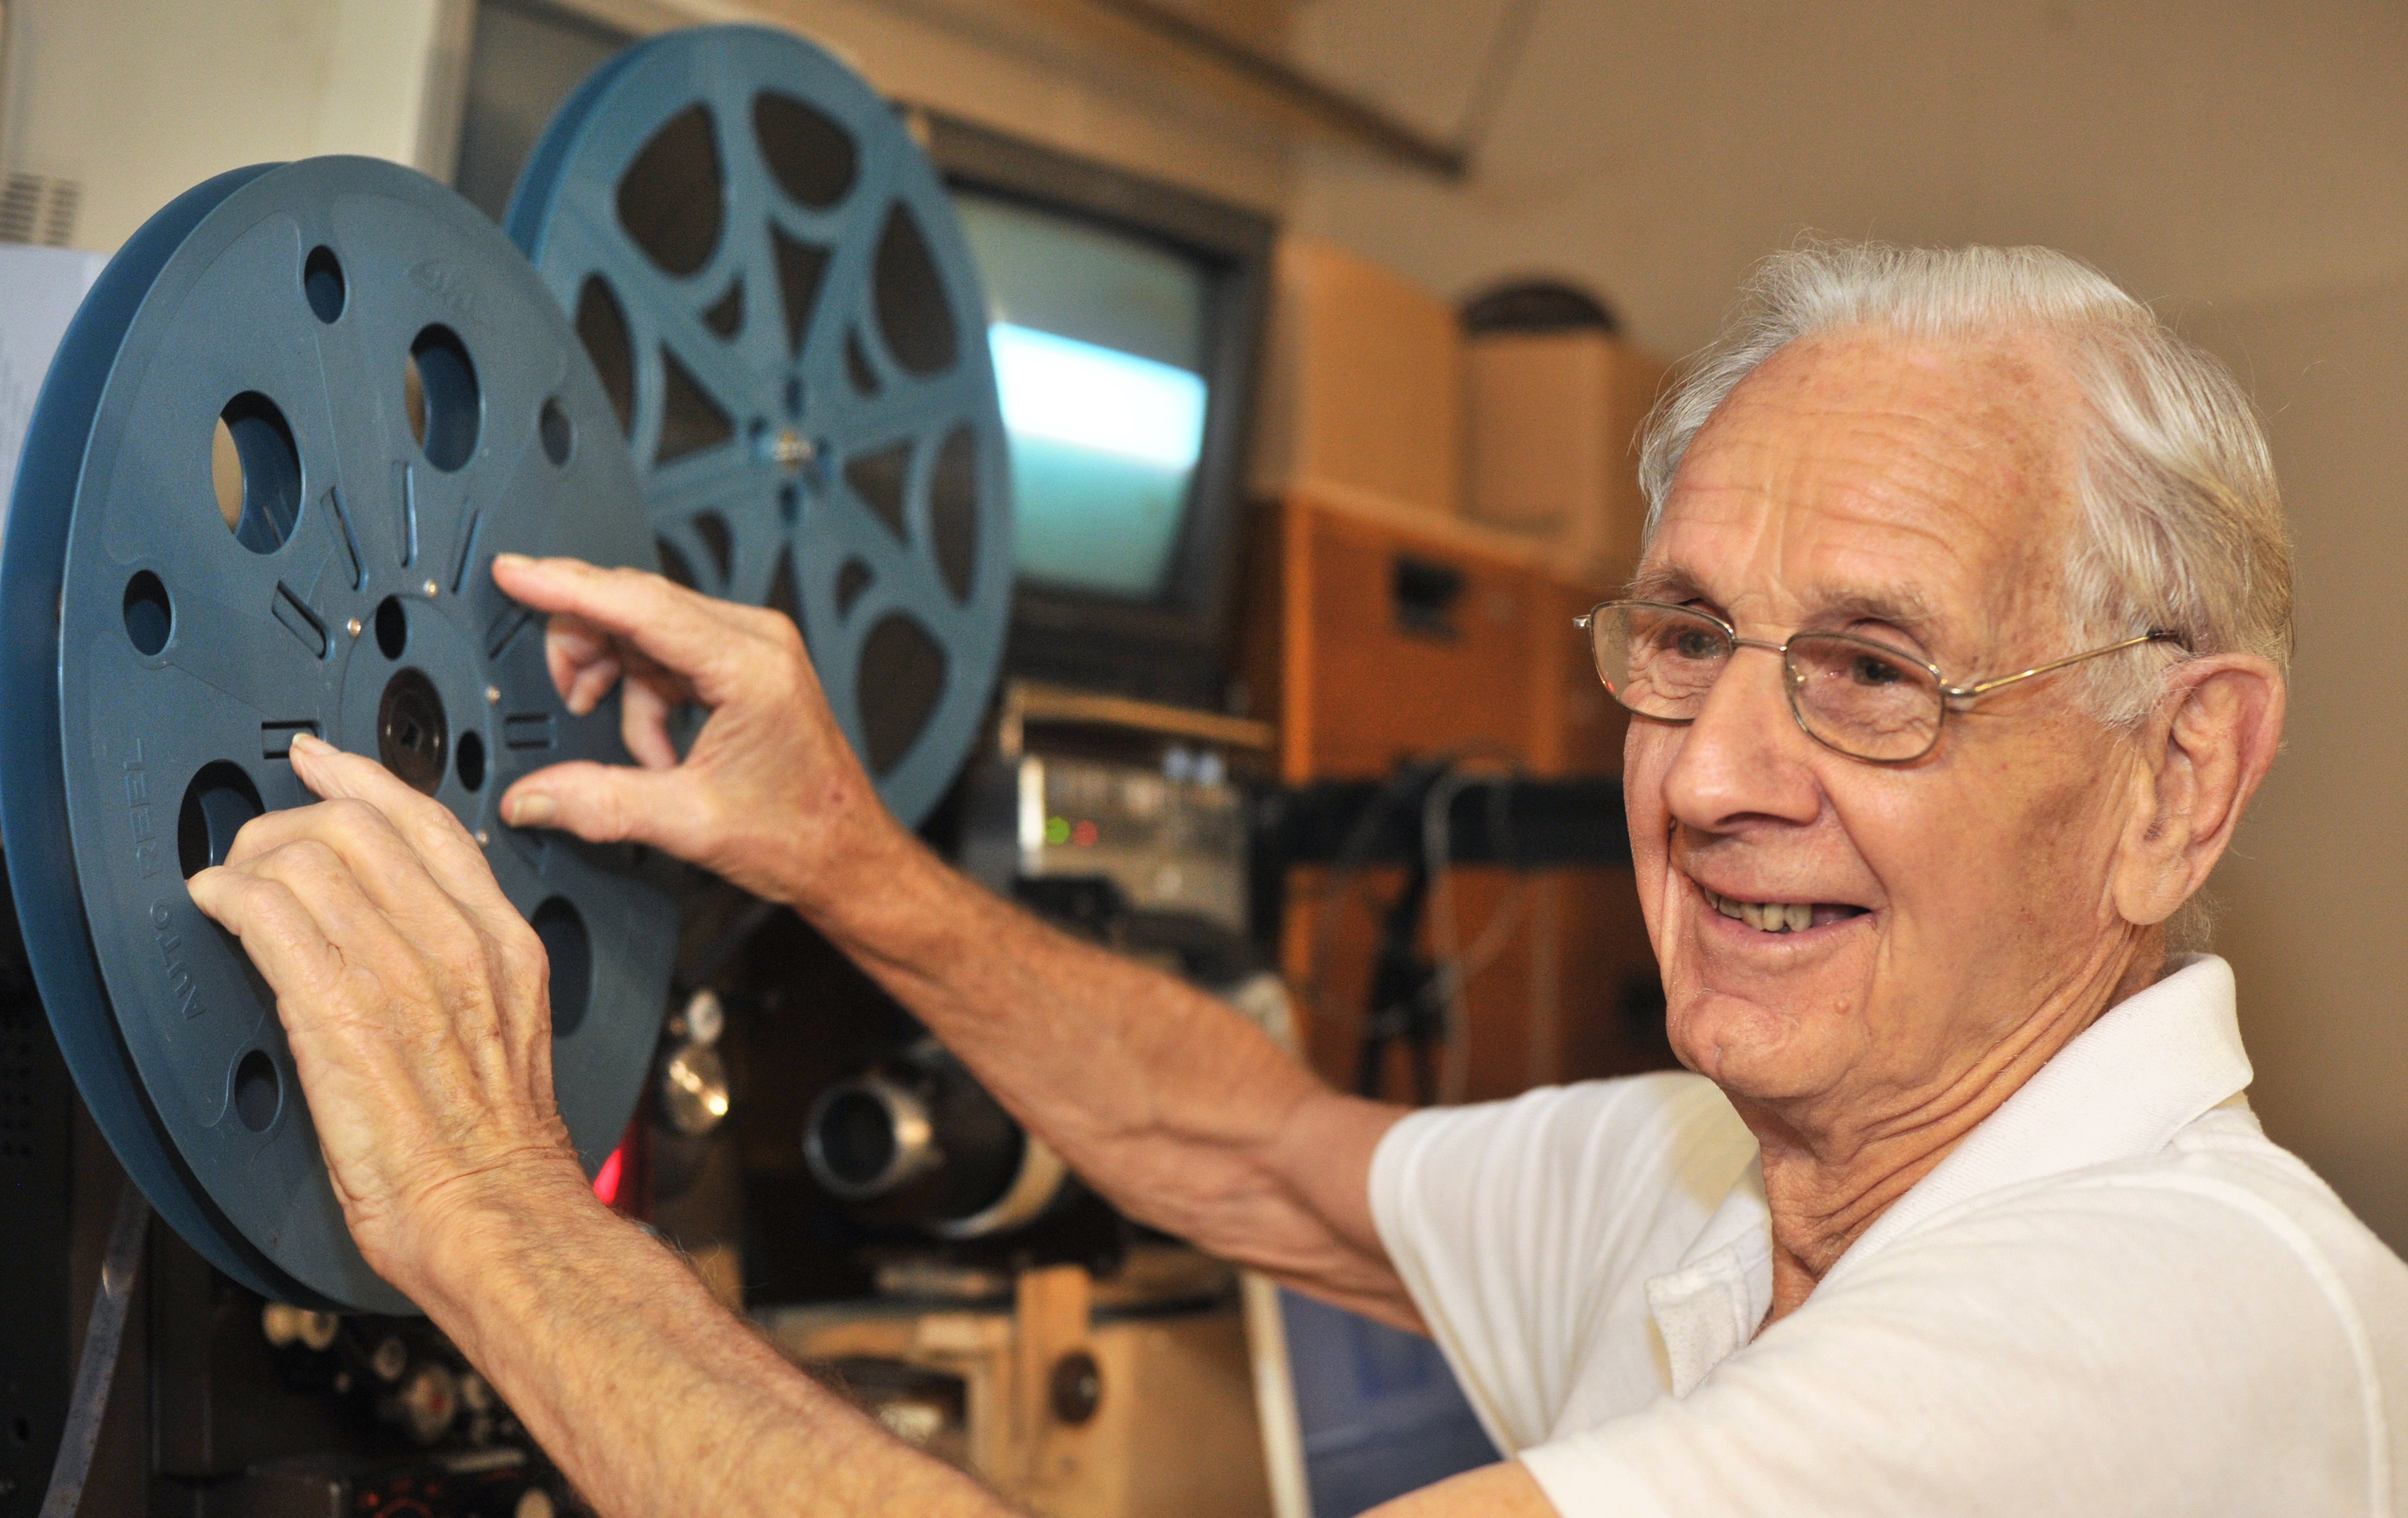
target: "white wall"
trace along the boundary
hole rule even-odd
[[[2374,280],[2408,268],[2408,11],[2390,0],[1865,0],[1813,6],[1709,0],[1539,0],[1536,21],[1473,180],[1455,188],[1351,153],[1313,150],[1299,175],[1295,208],[1299,223],[1362,247],[1450,294],[1499,272],[1548,267],[1583,273],[1617,302],[1644,340],[1680,351],[1704,340],[1749,262],[1807,228],[1916,241],[2042,241],[2093,258],[2143,295],[2230,300]],[[1457,121],[1491,21],[1506,0],[1307,0],[1298,9],[1297,47],[1308,63],[1442,132]]]
[[[1277,210],[1290,191],[1286,137],[1259,115],[1232,103],[1211,76],[1123,29],[1101,26],[1078,5],[1032,5],[1024,0],[689,0],[782,21],[839,51],[887,94],[1248,207]],[[1259,25],[1264,0],[1247,0],[1235,8]]]
[[[431,156],[448,157],[449,132],[429,121],[430,94],[443,81],[442,46],[455,45],[464,8],[450,0],[11,0],[9,75],[5,100],[9,167],[75,179],[84,187],[74,243],[86,249],[111,250],[160,206],[213,173],[252,163],[335,152],[365,153],[423,165]]]
[[[1610,295],[1642,339],[1677,353],[1706,339],[1750,262],[1807,228],[1913,241],[2045,242],[2090,258],[2232,361],[2267,409],[2298,540],[2300,635],[2288,748],[2218,881],[2258,1080],[2252,1095],[2272,1134],[2303,1153],[2395,1246],[2408,1248],[2408,938],[2397,919],[2408,884],[2408,9],[2389,1],[1881,0],[1818,6],[1543,0],[1474,179],[1451,187],[1357,156],[1313,150],[1298,169],[1297,220],[1455,294],[1508,272],[1570,271]],[[1304,56],[1442,133],[1461,118],[1487,31],[1509,0],[1399,7],[1391,0],[1305,0],[1297,31]]]
[[[341,151],[381,155],[448,178],[474,0],[10,0],[10,77],[0,102],[7,167],[70,177],[85,186],[76,245],[109,251],[163,203],[211,174],[245,164]],[[888,94],[1258,208],[1277,210],[1289,193],[1287,138],[1260,114],[1230,100],[1225,81],[1128,29],[1105,26],[1074,7],[1058,14],[1000,0],[556,0],[552,3],[638,33],[710,20],[757,19],[791,26],[838,51]],[[1280,0],[1243,0],[1242,18],[1258,32],[1274,28]]]
[[[2267,411],[2297,541],[2299,644],[2286,750],[2216,883],[2228,911],[2217,938],[2243,976],[2244,1034],[2259,1073],[2252,1096],[2273,1135],[2300,1151],[2395,1246],[2408,1250],[2408,938],[2397,909],[2408,899],[2408,279],[2243,304],[2194,317],[2189,327],[2247,379]]]

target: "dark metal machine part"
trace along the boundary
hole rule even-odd
[[[622,759],[614,706],[580,721],[563,710],[543,664],[539,624],[491,585],[496,551],[570,552],[609,564],[651,561],[635,478],[610,438],[610,406],[566,321],[516,251],[468,205],[425,178],[377,160],[331,158],[222,175],[169,205],[114,258],[68,330],[36,408],[0,566],[0,692],[12,717],[0,739],[0,816],[29,957],[57,1040],[101,1129],[165,1220],[236,1281],[282,1300],[407,1312],[409,1305],[360,1261],[330,1188],[280,1025],[239,947],[198,914],[182,884],[258,812],[310,801],[285,757],[296,732],[391,759],[480,833],[504,890],[543,934],[554,959],[555,1070],[564,1115],[590,1170],[614,1144],[647,1068],[669,968],[673,908],[620,851],[592,851],[502,828],[494,803],[515,775],[562,758]],[[239,518],[229,523],[212,496],[210,435],[222,422],[242,459]],[[414,365],[424,400],[412,417],[407,378]]]
[[[975,1220],[992,1220],[980,1233],[1030,1223],[1060,1196],[1059,1184],[1007,1220],[996,1213],[1029,1162],[1030,1138],[959,1061],[931,1039],[915,1044],[861,1075],[825,1089],[815,1102],[801,1135],[808,1162],[821,1184],[874,1220],[913,1224],[941,1235],[959,1233]]]
[[[1545,780],[1518,776],[1482,777],[1461,774],[1451,758],[1403,764],[1384,781],[1332,780],[1263,792],[1255,800],[1249,841],[1249,919],[1254,937],[1271,954],[1284,925],[1288,875],[1297,866],[1324,865],[1342,876],[1367,867],[1402,865],[1405,876],[1382,913],[1354,1081],[1357,1095],[1378,1096],[1390,1045],[1401,1043],[1409,1053],[1417,1100],[1435,1101],[1444,1014],[1439,967],[1423,952],[1421,924],[1433,875],[1427,827],[1430,803],[1444,786],[1445,865],[1492,865],[1523,870],[1628,863],[1631,858],[1620,781],[1608,776]]]
[[[76,1376],[42,1511],[42,1518],[73,1518],[81,1507],[117,1373],[122,1344],[132,1309],[151,1210],[137,1186],[129,1181],[122,1184],[94,1292],[92,1310],[80,1343]]]

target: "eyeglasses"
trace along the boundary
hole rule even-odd
[[[1617,701],[1635,713],[1657,721],[1684,723],[1697,718],[1727,664],[1739,647],[1761,649],[1783,656],[1789,706],[1801,730],[1817,742],[1846,756],[1879,764],[1907,764],[1927,755],[1937,743],[1945,714],[2003,687],[2092,658],[2155,642],[2180,640],[2173,632],[2155,631],[1995,679],[1964,685],[1948,683],[1937,666],[1879,641],[1842,633],[1800,632],[1779,643],[1741,637],[1730,624],[1698,609],[1641,600],[1604,602],[1574,620],[1588,632],[1598,674]]]

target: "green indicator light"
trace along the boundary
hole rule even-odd
[[[1045,841],[1049,846],[1059,847],[1068,844],[1071,835],[1071,827],[1068,819],[1057,815],[1048,819],[1045,827]]]

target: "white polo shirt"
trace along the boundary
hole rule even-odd
[[[1854,1244],[1799,1310],[1757,1333],[1770,1304],[1770,1229],[1755,1141],[1717,1089],[1692,1074],[1649,1076],[1534,1092],[1512,1102],[1414,1113],[1383,1140],[1371,1172],[1372,1210],[1390,1253],[1493,1439],[1521,1459],[1565,1518],[1674,1514],[2395,1514],[2408,1511],[2408,1270],[2299,1159],[2267,1140],[2241,1095],[2250,1080],[2226,963],[2201,955],[2106,1012],[1959,1144]]]

